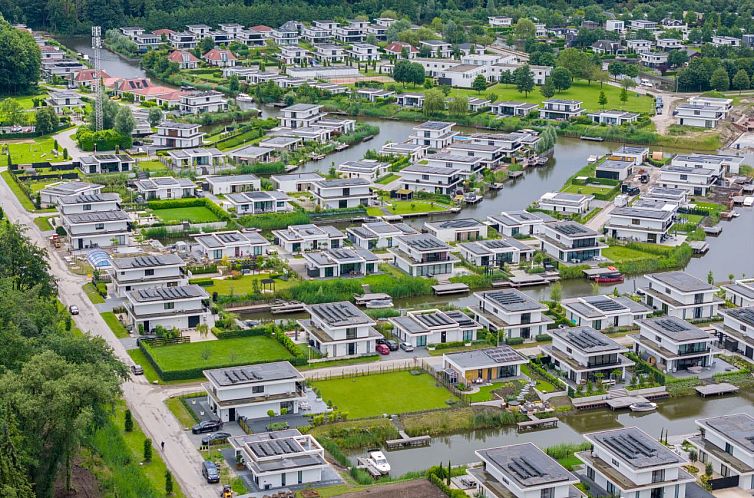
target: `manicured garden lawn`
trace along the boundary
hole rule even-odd
[[[40,230],[45,231],[49,231],[53,230],[53,228],[49,221],[51,217],[38,217],[34,218],[34,223]]]
[[[62,148],[56,157],[53,153],[53,146],[54,142],[52,138],[46,137],[44,138],[37,138],[32,142],[20,142],[8,143],[7,146],[14,164],[27,164],[35,162],[63,162]]]
[[[370,216],[382,216],[385,214],[384,213],[381,208],[377,207],[368,207],[366,210],[367,215]]]
[[[245,275],[235,279],[213,279],[213,285],[203,287],[210,294],[216,292],[220,295],[244,295],[250,293],[253,288],[253,281],[259,281],[270,277],[266,273],[259,275]],[[285,280],[275,279],[274,291],[279,291],[293,286],[297,282],[294,280]],[[258,289],[262,289],[261,281]]]
[[[386,185],[398,179],[400,175],[394,174],[388,174],[382,178],[377,181],[377,183],[384,185]]]
[[[95,287],[92,283],[88,283],[83,286],[83,289],[90,300],[94,304],[103,304],[105,301],[103,297],[98,293]]]
[[[580,185],[570,184],[562,189],[561,191],[566,193],[587,195],[602,194],[609,192],[613,188],[608,186],[584,185]]]
[[[187,207],[160,209],[152,210],[155,216],[164,222],[177,222],[188,221],[192,223],[202,223],[219,221],[219,219],[214,213],[204,206],[196,206],[192,207]]]
[[[469,402],[483,402],[492,400],[492,391],[500,387],[500,384],[493,384],[482,386],[480,387],[478,392],[468,395]]]
[[[413,375],[407,371],[382,374],[378,374],[351,378],[335,379],[315,382],[314,386],[318,389],[323,399],[331,402],[340,410],[348,412],[350,418],[358,418],[390,414],[412,412],[447,407],[446,401],[456,398],[443,387],[436,385],[435,379],[427,374]]]
[[[194,425],[196,421],[192,414],[184,404],[182,398],[182,397],[177,396],[166,399],[165,403],[168,408],[181,425],[183,427],[190,427]]]
[[[524,364],[526,365],[521,365],[521,372],[525,375],[529,377],[536,382],[536,389],[543,393],[550,393],[560,390],[551,383],[539,377],[542,377],[535,372],[532,372],[528,364]]]
[[[418,213],[442,211],[448,210],[449,206],[435,202],[433,203],[428,201],[414,200],[409,200],[405,201],[390,201],[391,206],[386,207],[387,211],[392,214],[399,214],[397,215],[412,213]],[[392,209],[394,205],[396,209]]]
[[[556,94],[553,98],[560,99],[570,99],[582,101],[582,108],[588,111],[597,111],[603,109],[598,102],[600,91],[604,91],[608,102],[604,109],[617,109],[634,112],[647,113],[652,113],[653,98],[646,96],[637,96],[635,92],[628,90],[628,101],[624,105],[620,100],[621,88],[607,84],[601,85],[595,82],[589,85],[584,81],[575,81],[571,87],[567,90]],[[468,97],[485,97],[491,93],[496,95],[498,101],[518,101],[539,104],[545,99],[537,87],[525,97],[524,93],[519,93],[513,85],[507,85],[497,84],[480,93],[473,90],[453,88],[451,95],[464,95]]]
[[[160,380],[159,376],[141,349],[132,349],[127,351],[132,360],[137,364],[142,366],[144,371],[144,375],[150,383],[158,382],[162,383],[163,381]]]
[[[624,263],[630,261],[635,261],[658,257],[655,255],[649,254],[635,249],[621,246],[611,246],[602,250],[602,255],[615,263]]]
[[[219,365],[232,364],[241,364],[287,360],[291,359],[291,354],[281,345],[275,339],[263,336],[228,339],[197,342],[151,348],[152,356],[164,371],[198,368],[214,368]]]
[[[129,336],[128,332],[123,324],[121,323],[113,312],[104,312],[100,314],[116,337],[120,338],[124,338]]]
[[[137,166],[140,171],[151,172],[155,172],[168,171],[167,166],[161,162],[157,160],[147,160],[143,161],[138,161]]]

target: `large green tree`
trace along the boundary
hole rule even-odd
[[[514,80],[517,90],[527,96],[534,89],[535,83],[532,73],[527,63],[526,65],[521,66],[513,71]]]
[[[16,94],[30,91],[36,87],[40,75],[41,53],[31,34],[27,31],[15,29],[0,16],[0,94]]]

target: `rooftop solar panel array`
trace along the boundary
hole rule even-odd
[[[445,314],[441,312],[433,312],[431,313],[422,313],[414,315],[415,318],[426,326],[431,328],[453,326],[457,323]]]
[[[684,461],[680,457],[667,448],[663,446],[646,433],[635,427],[619,429],[592,434],[594,439],[605,446],[608,450],[624,460],[636,468],[644,468],[679,463]]]
[[[363,324],[371,320],[350,302],[339,302],[337,303],[329,303],[314,305],[310,306],[311,311],[319,317],[330,326],[341,326]]]

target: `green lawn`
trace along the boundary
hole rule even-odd
[[[637,97],[635,92],[628,90],[628,101],[624,105],[620,100],[621,88],[607,84],[601,85],[594,82],[590,85],[583,81],[575,81],[571,87],[567,90],[556,94],[553,98],[578,100],[583,102],[582,108],[588,111],[598,111],[603,107],[598,103],[600,91],[604,91],[607,100],[606,109],[617,109],[634,112],[649,113],[653,112],[653,98],[646,96]],[[497,84],[480,93],[473,90],[453,88],[450,95],[464,95],[468,97],[485,97],[493,92],[497,97],[497,101],[518,101],[539,104],[545,99],[537,87],[525,97],[524,93],[519,93],[513,85]]]
[[[623,263],[631,261],[637,261],[652,258],[656,258],[657,256],[630,248],[621,246],[611,246],[602,250],[602,255],[615,263]]]
[[[389,213],[399,215],[411,213],[419,213],[443,211],[447,210],[449,206],[435,202],[417,200],[397,201],[393,200],[386,208]],[[396,209],[392,209],[394,205]]]
[[[370,216],[382,216],[385,214],[384,213],[381,208],[377,207],[368,207],[366,210],[367,215]]]
[[[27,164],[35,162],[63,162],[62,148],[56,157],[53,153],[54,140],[49,137],[40,137],[31,142],[16,142],[1,144],[7,146],[14,164]]]
[[[53,230],[53,228],[49,220],[53,217],[38,217],[34,218],[34,223],[40,230],[45,231],[49,231]]]
[[[561,192],[576,194],[590,195],[599,194],[604,194],[610,191],[613,188],[609,186],[585,185],[580,185],[570,184],[562,189]]]
[[[197,342],[151,348],[151,353],[157,363],[164,371],[200,368],[215,368],[222,365],[234,364],[239,365],[250,363],[279,361],[291,359],[291,354],[279,343],[275,339],[263,336]]]
[[[331,402],[340,410],[348,412],[350,418],[359,418],[389,414],[412,412],[447,407],[446,401],[456,398],[443,387],[437,385],[434,378],[427,374],[413,375],[407,371],[314,382],[314,386],[318,389],[323,399]]]
[[[535,388],[545,394],[554,392],[559,390],[558,388],[548,381],[542,379],[540,375],[535,372],[532,372],[528,364],[524,364],[526,365],[521,365],[521,372],[536,382]]]
[[[144,371],[144,375],[150,383],[158,382],[163,383],[160,379],[156,371],[141,349],[132,349],[128,350],[128,354],[135,363],[142,366]]]
[[[153,214],[158,218],[164,222],[177,222],[188,221],[192,223],[202,223],[219,221],[219,219],[214,213],[204,206],[196,206],[192,207],[185,207],[153,210]]]
[[[492,392],[496,389],[500,387],[500,383],[493,383],[493,384],[482,386],[480,387],[478,392],[468,395],[469,402],[473,403],[476,402],[484,402],[489,401],[493,399]]]
[[[383,185],[386,185],[400,178],[397,174],[392,173],[383,177],[376,182]]]
[[[183,397],[177,396],[166,399],[165,403],[168,408],[181,425],[183,427],[192,427],[197,421],[183,402]],[[189,403],[190,400],[186,399]]]
[[[94,304],[103,304],[105,301],[103,297],[98,293],[93,283],[88,283],[83,286],[83,289],[90,300]]]
[[[104,312],[100,314],[117,338],[124,338],[129,336],[128,332],[123,324],[121,323],[113,312]]]
[[[147,160],[143,161],[139,161],[137,164],[137,168],[141,171],[150,172],[164,172],[168,171],[167,166],[158,160]]]
[[[23,208],[29,211],[35,211],[34,205],[32,202],[21,189],[11,176],[11,173],[7,170],[0,172],[0,175],[6,183],[10,189],[19,201]]]
[[[203,287],[210,294],[216,292],[220,295],[244,295],[250,293],[253,288],[253,281],[259,281],[270,277],[266,273],[259,275],[248,275],[242,276],[236,279],[213,279],[213,285]],[[274,290],[279,291],[291,287],[297,282],[291,279],[287,280],[274,279],[275,285]],[[261,281],[258,288],[262,288]]]

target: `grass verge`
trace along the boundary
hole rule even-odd
[[[93,283],[87,283],[82,287],[84,291],[89,299],[93,304],[104,304],[105,300],[97,291]]]
[[[33,221],[36,226],[42,231],[51,231],[54,229],[50,222],[51,217],[36,217]]]
[[[117,338],[124,338],[129,337],[129,334],[125,327],[113,312],[104,312],[100,314]]]

